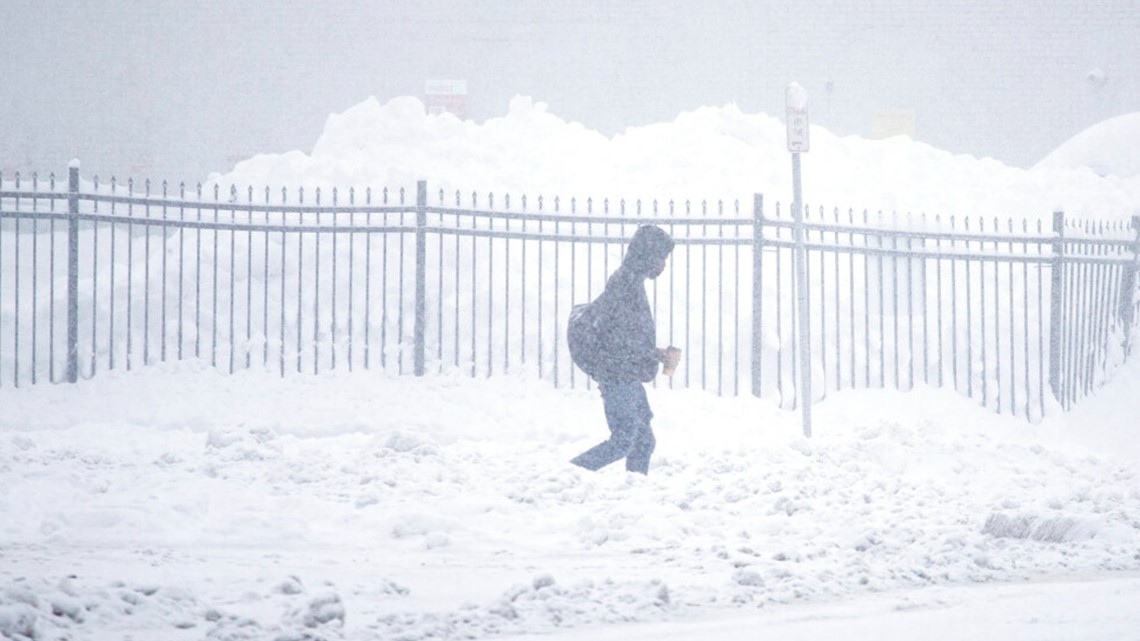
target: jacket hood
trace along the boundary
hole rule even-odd
[[[669,255],[674,247],[674,241],[665,231],[655,225],[643,225],[637,229],[630,242],[622,264],[642,275],[648,275],[653,273],[658,263]]]

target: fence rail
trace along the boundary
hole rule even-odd
[[[0,386],[72,381],[107,371],[195,357],[228,371],[260,366],[283,375],[363,368],[406,374],[459,370],[476,377],[529,370],[561,387],[591,384],[570,363],[563,338],[569,308],[599,294],[636,226],[654,222],[678,241],[666,272],[649,286],[660,342],[683,346],[686,357],[676,376],[656,383],[739,395],[743,389],[793,408],[797,403],[796,323],[809,322],[815,400],[848,388],[949,386],[999,412],[1040,420],[1054,399],[1065,409],[1097,389],[1127,355],[1137,307],[1136,284],[1140,223],[1070,221],[1057,212],[1050,229],[1038,221],[900,216],[808,208],[804,224],[809,280],[809,318],[797,319],[793,276],[793,223],[777,205],[768,213],[758,195],[747,212],[738,200],[693,203],[523,198],[500,197],[429,192],[424,181],[411,190],[355,190],[309,191],[299,190],[210,189],[144,185],[80,181],[78,167],[71,167],[65,189],[55,181],[0,179]]]

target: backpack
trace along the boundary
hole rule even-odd
[[[602,345],[601,315],[595,302],[578,304],[572,307],[567,326],[567,342],[572,362],[588,375],[592,376],[596,374],[601,359]]]

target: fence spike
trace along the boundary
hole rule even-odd
[[[508,212],[510,209],[510,194],[508,193],[504,195],[504,207]]]
[[[287,188],[286,186],[282,186],[281,191],[281,203],[286,205],[287,201]]]
[[[21,180],[21,174],[18,170],[15,173],[15,187],[17,190],[20,188]]]
[[[96,192],[99,188],[99,177],[97,173],[93,177],[93,187]],[[55,177],[54,172],[51,177],[51,189],[54,190],[55,186]]]
[[[592,215],[593,211],[593,198],[591,197],[587,197],[587,213]]]
[[[349,191],[349,200],[350,206],[355,204],[355,195],[356,191],[354,186],[350,186]]]
[[[367,206],[372,204],[372,187],[367,185],[365,193],[366,202]],[[383,191],[383,196],[386,203],[387,191],[386,186]]]
[[[321,195],[322,191],[320,186],[317,186],[314,191],[315,191],[315,203],[318,207],[321,203]]]
[[[620,204],[619,215],[624,216],[626,212],[626,202],[624,198],[620,200]]]
[[[570,203],[571,211],[572,214],[576,214],[576,197],[571,197]]]
[[[151,178],[146,178],[144,183],[145,189],[145,195],[149,197],[151,193]],[[217,187],[215,185],[215,192],[217,191]]]
[[[236,185],[232,184],[230,186],[230,202],[233,203],[237,201],[237,189]]]
[[[32,184],[33,190],[36,190],[38,186],[38,172],[33,172],[32,177]]]
[[[332,203],[334,207],[338,205],[338,188],[334,186],[332,189]]]
[[[253,200],[254,189],[252,185],[247,185],[247,202],[252,204]]]
[[[540,194],[537,199],[538,203],[538,209],[541,213],[544,207],[544,197]]]
[[[609,199],[608,197],[603,199],[603,213],[608,215],[609,211]]]
[[[405,201],[405,187],[400,187],[399,190],[399,205],[403,205]]]
[[[554,210],[556,213],[560,212],[560,196],[555,195],[554,200]]]
[[[472,191],[471,196],[471,207],[474,209],[478,208],[477,203],[477,193],[474,191]]]
[[[521,208],[524,213],[527,209],[527,196],[528,195],[524,194],[521,197]]]
[[[493,192],[489,192],[488,199],[488,208],[493,210],[494,208],[494,194]]]

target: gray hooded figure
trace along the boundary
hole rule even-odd
[[[593,377],[598,384],[611,437],[570,461],[587,469],[596,470],[625,457],[627,470],[646,474],[655,441],[650,422],[653,416],[648,403],[643,383],[653,380],[661,363],[667,358],[666,351],[657,347],[655,325],[645,288],[645,279],[654,279],[662,273],[675,243],[664,230],[652,225],[644,225],[637,230],[631,240],[621,266],[608,279],[605,289],[597,298],[601,349]]]

